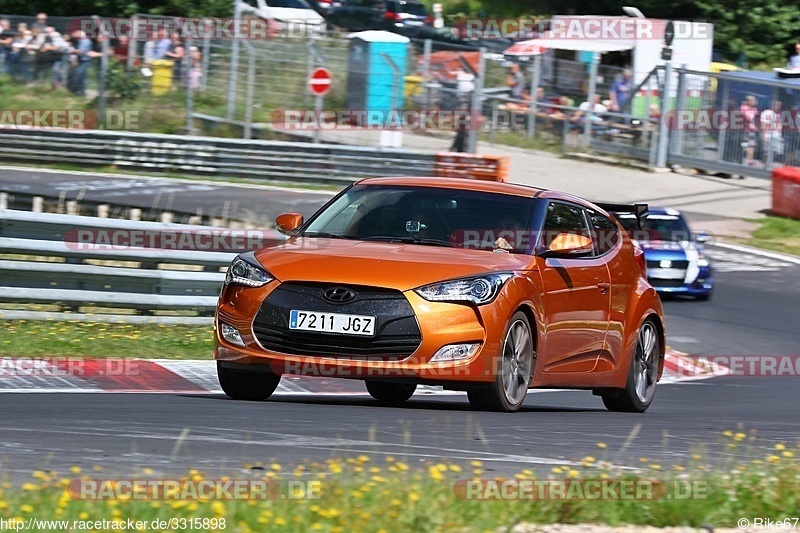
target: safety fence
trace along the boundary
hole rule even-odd
[[[227,266],[237,253],[249,249],[247,245],[254,241],[252,230],[227,230],[206,226],[169,224],[8,210],[0,211],[0,302],[56,305],[65,310],[79,311],[92,308],[134,309],[146,314],[152,311],[180,311],[206,314],[213,311]],[[165,242],[180,244],[180,238],[209,243],[223,231],[225,244],[243,244],[241,248],[222,251],[194,250],[162,246]],[[259,232],[258,242],[279,242],[282,238],[276,231]],[[161,247],[147,247],[149,239],[162,243]],[[197,236],[208,236],[204,241]]]

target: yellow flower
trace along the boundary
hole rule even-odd
[[[779,443],[775,445],[775,449],[781,451],[786,449],[786,447],[784,444],[780,443]]]
[[[579,471],[572,469],[573,470],[569,470],[568,475],[569,477],[574,478],[578,478],[580,475]]]
[[[359,455],[357,458],[358,461],[362,463],[365,463],[370,461],[370,458],[366,455]]]
[[[478,460],[474,460],[469,464],[474,467],[482,467],[483,465],[484,464],[480,461]]]
[[[603,449],[607,448],[607,444],[603,442],[598,442],[597,445],[598,448]]]
[[[772,455],[767,458],[768,463],[769,462],[772,463],[776,463],[780,461],[780,457],[776,455]]]
[[[661,466],[657,464],[653,464],[652,466],[651,464],[651,468],[655,470],[660,470],[661,468]]]
[[[414,502],[419,501],[420,497],[419,494],[415,493],[416,492],[412,492],[410,493],[409,494],[409,499]]]
[[[323,528],[322,524],[317,522],[317,523],[312,524],[311,529],[314,530],[322,530]]]
[[[276,463],[274,463],[270,465],[270,468],[274,471],[280,471],[281,469],[281,465]]]
[[[84,511],[79,514],[79,519],[82,520],[87,520],[89,517],[89,513]]]
[[[81,472],[81,468],[77,466],[72,466],[70,469],[71,473],[75,474],[79,474]]]
[[[560,474],[564,472],[563,471],[562,469],[558,467],[553,467],[551,471],[556,474]]]
[[[726,437],[731,437],[733,436],[733,432],[729,430],[727,430],[723,432],[723,435]]]
[[[453,464],[454,465],[450,465],[449,469],[453,472],[455,472],[457,473],[462,471],[461,467],[459,465]]]
[[[220,501],[215,501],[211,504],[211,508],[213,512],[217,515],[225,515],[225,508],[224,504]]]
[[[430,478],[437,482],[443,480],[444,478],[440,469],[434,466],[430,466],[432,467],[429,467],[429,474]]]
[[[691,457],[695,460],[700,460],[702,459],[702,455],[698,454],[695,454]]]
[[[794,454],[790,451],[783,451],[782,454],[785,457],[790,458],[794,456]]]
[[[595,458],[591,456],[588,456],[584,458],[584,462],[589,463],[593,463],[597,460]]]
[[[286,521],[285,519],[281,517],[277,517],[275,520],[275,524],[281,526],[286,525]]]
[[[739,432],[734,435],[734,438],[738,441],[740,441],[744,439],[747,435],[744,433]]]
[[[24,483],[21,488],[25,491],[35,491],[41,488],[37,485],[32,483]]]
[[[34,510],[33,506],[28,504],[25,504],[21,506],[20,509],[22,512],[29,513],[33,511]]]

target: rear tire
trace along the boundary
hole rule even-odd
[[[229,397],[235,400],[256,401],[263,401],[270,397],[277,387],[280,381],[281,377],[271,372],[251,371],[227,368],[222,366],[221,362],[217,361],[217,367],[218,379],[223,392]]]
[[[400,404],[410,399],[416,390],[417,384],[383,382],[379,381],[365,381],[367,390],[374,399],[386,404]]]
[[[647,320],[642,324],[637,335],[637,341],[631,363],[625,389],[618,390],[614,395],[603,395],[603,403],[609,411],[616,412],[642,413],[646,411],[652,402],[656,391],[659,361],[661,352],[658,332],[652,320]]]
[[[531,377],[534,372],[536,355],[534,351],[533,337],[527,316],[522,312],[516,312],[511,318],[508,329],[504,338],[501,356],[498,361],[495,381],[486,388],[468,391],[468,396],[471,406],[477,409],[505,412],[517,412],[525,400]]]

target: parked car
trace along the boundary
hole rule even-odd
[[[286,242],[236,257],[228,270],[215,316],[217,366],[220,385],[229,398],[262,401],[274,392],[283,374],[317,375],[365,380],[368,393],[383,403],[404,403],[421,383],[464,391],[475,409],[518,411],[530,387],[591,389],[611,411],[643,412],[651,405],[664,364],[665,334],[661,300],[646,279],[644,255],[603,208],[567,194],[514,184],[450,178],[367,178],[345,189],[307,221],[297,212],[278,216],[276,226],[289,237]]]
[[[651,207],[640,229],[635,218],[631,213],[614,213],[618,219],[645,253],[647,264],[647,276],[650,283],[660,294],[679,294],[693,296],[700,300],[708,300],[712,297],[714,283],[713,268],[709,259],[704,252],[703,245],[711,239],[706,233],[693,233],[683,215],[678,210],[656,207]]]
[[[302,37],[311,33],[316,34],[324,32],[326,27],[325,20],[306,0],[256,0],[256,8],[248,3],[240,1],[240,8],[243,14],[251,14],[268,21],[274,21],[278,26],[278,30],[285,35]]]
[[[430,26],[433,22],[433,18],[422,3],[415,0],[343,0],[332,8],[328,16],[329,23],[343,28],[348,31],[381,30],[395,31],[397,28]]]

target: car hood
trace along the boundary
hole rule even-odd
[[[403,291],[438,281],[490,272],[525,270],[531,268],[531,256],[524,255],[423,245],[314,238],[296,238],[282,244],[255,252],[256,259],[274,276],[281,281],[317,281],[346,284],[368,285],[391,288]]]

